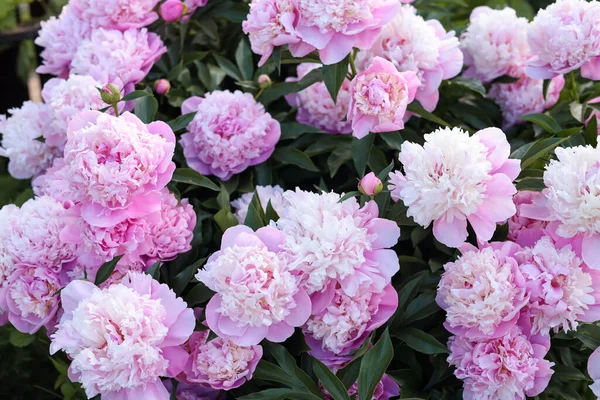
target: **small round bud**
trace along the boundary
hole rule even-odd
[[[110,83],[106,85],[101,89],[101,98],[105,103],[113,105],[121,101],[121,97],[120,88],[114,84]]]
[[[374,196],[380,193],[383,189],[383,184],[379,178],[372,172],[363,177],[358,184],[358,188],[360,192],[366,195],[370,196]]]
[[[263,74],[258,77],[258,83],[260,88],[263,89],[269,88],[271,86],[272,82],[269,76],[265,74]]]
[[[165,79],[161,79],[156,81],[154,86],[155,90],[158,94],[163,95],[167,94],[170,90],[171,86],[169,81]]]
[[[186,4],[179,0],[166,0],[160,7],[159,11],[161,16],[164,21],[169,22],[173,22],[179,20],[182,16],[186,14],[188,10]]]

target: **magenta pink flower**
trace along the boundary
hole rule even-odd
[[[500,337],[508,332],[518,321],[521,309],[527,304],[526,282],[515,258],[515,253],[521,248],[512,242],[496,242],[479,249],[467,244],[461,248],[462,254],[457,261],[444,264],[445,271],[440,281],[436,300],[439,306],[446,311],[446,329],[454,334],[471,338],[482,337]]]
[[[299,43],[291,43],[289,47],[292,54],[296,57],[301,57],[317,49],[322,62],[327,65],[336,63],[344,59],[351,51],[353,47],[368,49],[374,42],[382,26],[392,19],[400,9],[400,2],[396,0],[355,0],[349,1],[315,0],[292,0],[295,9],[299,14],[298,20],[294,27],[297,35],[303,40]]]
[[[355,77],[351,83],[350,91],[351,95],[350,106],[347,119],[352,121],[353,135],[359,139],[366,136],[370,132],[385,132],[403,129],[404,125],[403,119],[406,112],[407,105],[413,101],[417,90],[421,83],[414,71],[399,72],[392,63],[380,57],[375,57],[369,68]]]
[[[516,209],[511,197],[517,192],[512,181],[520,174],[520,160],[508,159],[510,152],[510,146],[504,133],[499,128],[488,128],[480,131],[472,136],[458,128],[445,128],[426,134],[424,146],[408,142],[403,143],[399,157],[405,172],[395,171],[390,174],[392,197],[395,201],[402,200],[408,208],[407,215],[414,218],[415,222],[424,227],[429,226],[433,221],[433,233],[437,240],[450,247],[459,247],[467,238],[467,220],[471,224],[479,241],[487,241],[491,239],[498,222],[502,223],[515,214]]]
[[[255,191],[257,192],[264,210],[265,212],[270,201],[275,212],[279,215],[283,214],[287,203],[283,196],[284,191],[279,185],[272,186],[269,185],[265,186],[256,186]],[[245,193],[239,198],[231,202],[231,206],[235,209],[235,215],[241,225],[243,224],[246,218],[249,206],[255,193]]]
[[[155,82],[155,90],[158,94],[162,95],[166,95],[170,90],[171,86],[169,81],[165,79],[161,79]]]
[[[81,215],[86,222],[96,227],[111,227],[129,218],[137,218],[160,210],[161,196],[160,192],[170,180],[175,167],[171,160],[175,146],[175,137],[172,130],[163,122],[155,122],[145,125],[135,116],[127,112],[118,118],[95,111],[87,111],[81,113],[71,121],[68,128],[64,162],[62,168],[52,172],[51,177],[56,183],[46,181],[46,191],[64,201],[70,201],[81,203]]]
[[[526,396],[533,397],[541,393],[546,388],[553,373],[551,367],[555,364],[544,359],[550,347],[549,336],[536,335],[532,336],[525,334],[527,329],[521,330],[520,326],[515,326],[500,338],[483,337],[476,339],[471,339],[461,336],[450,337],[448,345],[451,352],[447,362],[456,367],[455,376],[464,381],[463,399],[468,400],[486,400],[507,399],[524,400]]]
[[[78,10],[81,15],[81,19],[85,20],[93,29],[100,28],[126,30],[130,28],[140,28],[149,25],[158,19],[158,14],[153,10],[160,0],[107,0],[100,3],[94,0],[71,0],[72,6]]]
[[[321,310],[313,306],[312,314],[303,328],[308,345],[314,349],[319,347],[336,355],[347,354],[353,349],[360,347],[365,339],[376,329],[384,324],[394,313],[398,306],[398,296],[396,291],[389,283],[382,292],[361,291],[353,296],[347,296],[339,285],[335,290],[332,298]]]
[[[516,209],[516,214],[508,220],[508,226],[509,230],[507,238],[509,240],[517,243],[522,246],[532,246],[541,238],[546,234],[545,228],[549,224],[546,222],[528,218],[520,214],[523,206],[533,204],[535,198],[543,195],[539,192],[525,191],[521,191],[516,194],[513,199]]]
[[[600,396],[600,347],[593,352],[588,361],[588,372],[594,383],[589,387],[596,396]]]
[[[362,289],[381,293],[390,282],[392,277],[399,269],[398,257],[390,248],[396,244],[400,235],[400,229],[394,221],[378,218],[379,212],[376,202],[370,201],[362,209],[354,198],[339,202],[341,195],[332,192],[318,194],[297,190],[283,193],[288,205],[276,224],[285,236],[281,257],[291,270],[300,279],[300,283],[312,297],[314,310],[321,310],[330,302],[336,292],[337,282],[347,296],[354,296]]]
[[[221,180],[229,180],[233,175],[243,171],[250,166],[259,164],[268,159],[273,152],[281,134],[279,122],[272,118],[270,114],[265,111],[263,106],[255,101],[250,93],[222,91],[216,91],[206,94],[204,98],[192,97],[182,103],[182,114],[197,112],[194,118],[187,128],[188,132],[182,135],[180,140],[187,163],[190,167],[203,174],[210,174],[218,176]]]
[[[350,81],[345,79],[338,93],[337,100],[335,104],[324,83],[325,82],[318,82],[301,91],[285,96],[286,99],[290,106],[299,108],[296,115],[296,120],[300,123],[315,127],[321,129],[324,133],[341,134],[352,133],[351,120],[345,120],[348,112],[350,100]],[[286,81],[298,81],[320,65],[312,63],[303,63],[298,65],[297,70],[298,78],[291,77],[286,79]]]
[[[248,34],[252,50],[256,54],[262,55],[258,65],[262,66],[272,54],[274,47],[296,43],[300,41],[296,34],[294,26],[298,18],[298,12],[294,4],[294,0],[253,0],[250,4],[250,11],[247,18],[242,24],[244,33]]]
[[[186,383],[196,383],[208,385],[217,390],[230,390],[238,387],[251,379],[259,361],[262,357],[263,351],[261,345],[245,346],[238,346],[233,341],[219,337],[207,342],[209,331],[193,332],[189,340],[190,355],[184,369]]]
[[[600,79],[600,4],[583,0],[559,0],[544,9],[540,10],[530,25],[528,33],[528,40],[535,58],[530,62],[526,70],[529,76],[536,79],[546,79],[581,68],[581,75],[586,78],[596,80]]]
[[[292,335],[295,327],[303,325],[309,317],[311,310],[311,301],[305,290],[298,285],[287,264],[278,257],[285,236],[275,228],[265,227],[254,232],[248,227],[239,225],[228,229],[222,238],[221,249],[210,257],[204,269],[197,273],[196,278],[216,293],[209,302],[206,308],[206,320],[209,327],[219,336],[231,339],[236,345],[249,346],[257,344],[264,338],[274,342],[282,342]]]
[[[160,17],[167,22],[173,22],[178,20],[185,14],[187,6],[180,0],[167,0],[161,4],[160,9]]]
[[[371,49],[359,52],[357,59],[357,63],[360,70],[366,69],[370,64],[375,56],[379,56],[393,63],[399,71],[415,71],[421,83],[416,93],[415,97],[427,111],[434,111],[439,98],[438,88],[443,80],[452,78],[460,73],[463,63],[463,55],[459,48],[459,43],[453,31],[447,32],[437,20],[425,20],[420,16],[416,14],[416,9],[411,6],[403,6],[395,18],[385,25]]]
[[[60,295],[64,311],[56,332],[51,335],[51,355],[63,349],[72,360],[69,370],[70,379],[81,383],[89,398],[100,394],[103,399],[111,400],[141,398],[153,400],[169,400],[169,394],[160,379],[161,376],[174,377],[182,371],[188,354],[179,346],[187,340],[194,330],[195,322],[193,311],[164,284],[160,284],[149,275],[137,273],[129,273],[122,283],[99,289],[90,282],[79,280],[73,281],[63,289]]]

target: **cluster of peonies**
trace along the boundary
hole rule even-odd
[[[496,102],[502,110],[505,129],[519,122],[517,117],[532,113],[541,113],[555,104],[564,85],[564,78],[560,75],[555,76],[552,80],[546,95],[544,95],[543,80],[536,76],[526,76],[527,66],[534,58],[533,50],[528,41],[528,32],[532,29],[527,19],[518,17],[514,9],[507,7],[501,10],[494,10],[484,5],[474,9],[470,17],[470,24],[461,37],[461,44],[465,57],[465,63],[468,67],[463,76],[476,77],[485,83],[492,83],[488,96]],[[515,81],[509,82],[493,82],[503,76]]]

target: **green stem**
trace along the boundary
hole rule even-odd
[[[359,49],[354,49],[352,53],[350,55],[350,63],[352,79],[357,75],[357,71],[355,65],[355,58],[357,54],[358,50]]]
[[[264,88],[260,88],[259,92],[254,96],[255,101],[256,100],[261,96],[264,91]]]
[[[118,108],[117,103],[113,103],[115,104],[112,104],[112,107],[114,111],[116,117],[119,117],[119,112]]]

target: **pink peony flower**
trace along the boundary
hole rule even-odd
[[[283,213],[287,203],[283,196],[284,190],[278,185],[273,186],[267,185],[269,186],[256,186],[255,191],[257,192],[265,212],[270,201],[273,208],[279,216]],[[239,198],[231,202],[231,206],[236,210],[235,215],[241,225],[243,224],[246,218],[249,206],[255,193],[246,193]]]
[[[524,400],[526,396],[533,397],[541,393],[546,388],[553,373],[551,367],[555,364],[544,359],[550,345],[549,337],[540,335],[529,336],[524,333],[519,326],[515,326],[502,337],[496,338],[484,337],[477,339],[471,339],[461,336],[450,337],[448,345],[451,352],[447,362],[456,367],[455,376],[464,381],[463,399],[468,400],[486,400],[507,399]]]
[[[282,342],[292,335],[295,327],[303,325],[309,317],[311,310],[311,301],[303,288],[298,286],[287,265],[277,257],[284,240],[284,235],[273,227],[264,227],[254,232],[248,227],[240,225],[228,229],[222,239],[221,249],[210,257],[204,269],[197,273],[196,278],[216,293],[209,302],[206,308],[206,318],[208,326],[219,336],[230,339],[239,346],[249,346],[258,344],[264,338],[274,342]]]
[[[315,127],[326,133],[338,134],[346,134],[352,132],[351,121],[345,119],[348,111],[350,100],[350,81],[345,79],[338,93],[337,102],[334,103],[324,83],[325,82],[318,82],[301,91],[285,96],[286,99],[290,106],[298,108],[296,120],[300,123]],[[312,63],[303,63],[298,65],[297,70],[298,78],[289,77],[285,81],[298,81],[320,65]]]
[[[149,25],[158,19],[158,15],[154,10],[160,0],[108,0],[101,2],[94,0],[73,0],[71,3],[73,7],[77,9],[81,15],[82,19],[89,23],[92,28],[97,28],[116,29],[124,31],[130,28],[140,28]]]
[[[155,82],[155,90],[158,94],[162,95],[166,95],[170,90],[171,86],[169,81],[165,79],[161,79]]]
[[[59,17],[52,17],[47,21],[42,21],[40,30],[38,36],[35,40],[35,44],[43,48],[41,53],[42,65],[38,67],[36,71],[40,73],[57,75],[63,78],[68,77],[71,63],[80,44],[84,39],[88,38],[91,32],[90,23],[82,18],[79,11],[72,4],[68,4],[63,9]]]
[[[195,383],[206,384],[216,390],[230,390],[238,387],[251,379],[259,361],[262,357],[263,351],[261,345],[245,346],[238,346],[233,341],[219,337],[207,342],[208,331],[193,333],[189,340],[190,355],[184,369],[185,379],[188,383]]]
[[[597,183],[600,179],[600,149],[589,146],[578,146],[569,148],[557,148],[555,152],[558,160],[551,160],[544,173],[544,181],[546,188],[533,204],[521,206],[521,215],[528,218],[551,222],[549,229],[555,231],[556,235],[572,246],[575,251],[582,256],[584,262],[593,269],[600,270],[600,206]]]
[[[294,4],[294,0],[253,0],[250,4],[250,11],[247,18],[242,24],[244,33],[248,34],[252,50],[255,54],[262,55],[258,65],[261,66],[265,63],[272,53],[274,48],[280,45],[298,43],[300,40],[296,34],[294,26],[298,18],[298,12]]]
[[[527,114],[538,113],[542,113],[556,104],[565,82],[563,75],[558,75],[552,79],[545,98],[543,90],[543,80],[537,80],[524,76],[515,82],[506,84],[498,83],[492,85],[487,95],[499,105],[503,115],[503,126],[505,129],[517,124],[524,123],[517,118]]]
[[[498,222],[503,222],[515,214],[516,210],[511,197],[517,192],[512,181],[520,174],[520,160],[508,159],[510,146],[504,133],[499,128],[489,128],[481,130],[472,136],[458,128],[444,128],[425,135],[425,146],[407,142],[403,143],[399,157],[405,172],[395,171],[390,174],[392,197],[395,201],[402,200],[408,208],[407,215],[414,218],[415,222],[424,227],[429,226],[433,221],[433,233],[437,240],[450,247],[459,247],[467,238],[467,219],[471,224],[479,241],[487,241],[491,239]]]
[[[168,400],[170,396],[159,377],[164,376],[173,377],[181,372],[188,354],[179,346],[187,340],[194,330],[195,322],[193,311],[164,284],[160,284],[147,274],[129,273],[122,283],[99,289],[90,282],[78,280],[72,282],[63,289],[60,295],[64,311],[56,332],[51,335],[51,355],[63,349],[72,360],[68,373],[72,380],[82,383],[88,397],[91,398],[99,394],[107,400],[142,398],[152,400]]]
[[[415,97],[427,111],[433,111],[437,104],[439,97],[438,89],[442,80],[452,78],[460,73],[463,63],[463,55],[458,47],[459,43],[453,31],[447,32],[437,20],[425,20],[420,16],[416,14],[416,9],[411,6],[403,6],[394,19],[384,26],[374,45],[369,49],[358,53],[357,62],[359,69],[363,70],[367,68],[375,56],[381,57],[393,63],[399,71],[415,71],[421,83],[416,93]]]
[[[270,157],[281,134],[279,122],[272,118],[270,114],[265,111],[263,106],[255,101],[250,93],[222,91],[216,91],[206,94],[204,98],[192,97],[182,103],[182,114],[197,112],[193,120],[187,127],[188,132],[181,136],[181,143],[187,163],[192,168],[203,174],[212,174],[225,181],[235,174],[240,173],[250,166],[262,163]]]
[[[186,12],[187,7],[183,1],[179,0],[166,0],[160,7],[160,15],[164,21],[169,22],[173,22],[179,20]]]
[[[65,269],[58,274],[47,267],[24,264],[16,264],[14,271],[7,277],[6,284],[0,291],[0,309],[5,311],[11,324],[18,330],[24,333],[33,334],[44,326],[50,331],[56,322],[55,318],[59,309],[59,299],[56,294],[68,281]]]
[[[303,331],[306,336],[307,344],[313,349],[318,347],[336,354],[348,354],[350,350],[360,347],[365,339],[376,329],[384,324],[394,313],[398,306],[398,296],[396,291],[389,283],[381,293],[368,291],[362,291],[353,296],[346,295],[340,286],[336,288],[332,299],[323,309],[318,310],[313,307],[312,314],[304,326]]]
[[[600,289],[600,282],[594,280],[592,275],[586,273],[582,267],[582,262],[569,247],[557,248],[549,236],[545,236],[532,247],[525,248],[515,253],[515,258],[520,265],[520,269],[525,279],[529,301],[527,313],[532,318],[532,333],[540,332],[546,336],[552,328],[556,333],[561,328],[566,332],[577,328],[577,320],[594,322],[599,318],[597,307],[594,307],[596,293],[594,288]],[[592,315],[587,315],[591,307]]]
[[[370,201],[361,209],[355,198],[339,202],[341,195],[332,192],[318,194],[298,190],[283,193],[288,205],[276,224],[285,236],[285,242],[282,246],[282,259],[299,278],[301,284],[312,297],[314,311],[323,309],[335,295],[337,281],[346,295],[355,296],[360,289],[381,292],[390,282],[392,277],[399,269],[398,257],[390,248],[396,244],[400,235],[400,229],[394,221],[378,218],[378,208],[376,202]]]
[[[0,156],[9,158],[8,171],[16,179],[29,179],[42,173],[52,165],[53,160],[61,155],[58,149],[40,140],[44,134],[51,136],[55,134],[52,125],[54,118],[51,107],[45,104],[26,101],[21,108],[9,110],[9,116],[0,115],[0,131],[1,137]]]
[[[99,227],[111,227],[129,218],[137,218],[160,210],[161,196],[160,192],[170,180],[175,166],[171,159],[174,153],[175,137],[172,130],[163,122],[158,121],[145,125],[135,116],[127,112],[118,118],[95,111],[86,111],[81,113],[71,121],[68,128],[64,162],[61,168],[51,173],[51,181],[46,177],[46,190],[59,199],[81,203],[81,216],[88,224]]]
[[[367,49],[371,47],[380,31],[381,27],[393,18],[400,9],[400,2],[396,0],[355,0],[347,1],[317,0],[293,0],[294,8],[299,14],[299,18],[294,28],[297,35],[301,38],[302,42],[288,44],[292,55],[296,57],[302,57],[317,48],[322,62],[327,65],[336,63],[344,59],[351,52],[353,47]]]
[[[588,361],[588,372],[590,376],[595,382],[589,387],[596,396],[600,396],[600,347],[593,352]]]
[[[90,76],[82,76],[71,74],[68,79],[52,78],[44,86],[42,92],[42,96],[46,104],[48,104],[53,111],[54,119],[52,122],[52,128],[43,132],[46,144],[56,147],[62,151],[67,140],[66,135],[68,125],[70,121],[82,111],[87,110],[99,110],[105,108],[106,104],[103,102],[97,89],[103,85]]]
[[[179,382],[175,390],[173,390],[173,386],[170,379],[163,382],[168,391],[172,393],[172,397],[174,395],[176,400],[216,400],[221,392],[213,389],[208,386],[197,384],[188,384],[183,382]]]
[[[540,10],[530,25],[528,32],[528,40],[535,57],[526,69],[527,74],[535,79],[546,79],[581,68],[581,75],[586,78],[596,80],[600,79],[600,5],[597,1],[589,2],[582,0],[560,0]]]
[[[461,37],[461,46],[465,55],[465,63],[468,67],[464,75],[468,77],[478,77],[482,82],[486,83],[505,75],[520,78],[523,74],[523,69],[532,56],[527,40],[528,19],[518,17],[514,9],[507,7],[501,10],[496,10],[486,6],[480,6],[473,10],[470,17],[470,24]]]
[[[522,246],[532,246],[540,239],[546,235],[545,229],[548,224],[547,222],[528,218],[522,215],[521,214],[522,207],[534,203],[535,198],[543,195],[539,192],[527,191],[521,191],[516,194],[513,199],[517,211],[515,215],[508,220],[508,225],[509,231],[506,239],[515,242]]]
[[[358,188],[360,192],[366,195],[370,196],[374,196],[380,193],[383,189],[383,185],[380,179],[372,172],[366,175],[359,181]]]
[[[368,135],[369,132],[385,132],[404,129],[403,119],[406,111],[407,105],[414,100],[417,89],[421,84],[414,71],[399,72],[392,63],[380,57],[375,57],[369,68],[355,77],[351,83],[350,90],[351,96],[348,120],[352,121],[353,135],[359,139]]]
[[[92,31],[90,38],[82,41],[79,45],[71,63],[71,73],[82,75],[90,75],[102,84],[117,83],[124,88],[125,93],[131,92],[136,84],[143,80],[153,65],[167,50],[159,36],[154,33],[150,33],[145,29],[129,29],[123,32],[116,30],[109,30],[100,28]]]

